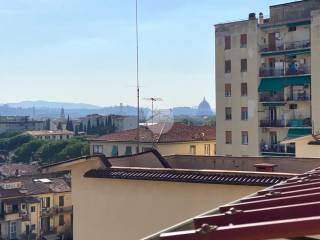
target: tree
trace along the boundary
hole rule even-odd
[[[84,126],[82,122],[80,122],[78,131],[80,132],[84,132]]]
[[[68,116],[66,126],[66,130],[70,131],[74,131],[73,123],[69,116],[68,114]]]
[[[92,134],[92,128],[90,119],[89,118],[87,125],[87,133],[88,135]]]
[[[44,141],[38,140],[32,140],[31,142],[25,143],[19,147],[17,149],[15,152],[15,156],[13,159],[14,162],[18,162],[29,163],[33,160],[34,153],[44,144]]]
[[[61,121],[60,123],[59,121],[57,128],[59,130],[63,130],[62,125]]]

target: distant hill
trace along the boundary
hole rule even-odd
[[[61,109],[62,107],[65,109],[97,109],[101,108],[100,106],[92,105],[93,104],[78,103],[58,102],[52,102],[39,100],[37,101],[24,101],[16,103],[8,103],[6,104],[10,107],[17,108],[34,108],[32,107],[39,108],[57,108]]]
[[[66,116],[70,114],[70,117],[75,118],[82,117],[91,114],[96,114],[107,115],[111,114],[122,115],[136,115],[137,111],[137,108],[133,106],[114,106],[102,107],[90,104],[80,103],[57,102],[41,101],[24,101],[22,102],[14,103],[0,104],[0,115],[9,116],[30,116],[38,119],[41,118],[55,118],[60,116],[60,112],[62,107],[64,108]],[[174,116],[197,116],[199,113],[197,107],[176,107],[172,109]],[[147,116],[148,112],[151,110],[147,108],[141,108],[142,115]]]

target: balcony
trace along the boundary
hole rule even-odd
[[[260,68],[260,77],[275,77],[294,76],[311,74],[311,66],[306,64],[302,64],[288,63],[289,66],[291,66],[286,68],[264,67]]]
[[[310,94],[302,93],[296,93],[298,94],[294,94],[290,96],[287,96],[286,100],[289,101],[311,101],[311,96]]]
[[[306,49],[310,48],[311,44],[311,41],[309,40],[303,40],[303,41],[285,42],[279,43],[275,46],[273,46],[270,44],[266,44],[261,46],[260,51],[261,53],[272,52],[277,52],[290,51],[295,50]]]
[[[260,94],[259,98],[260,102],[284,102],[285,98],[284,100],[283,93],[279,94],[272,94],[266,93],[264,94]]]
[[[307,118],[303,119],[298,119],[280,120],[261,120],[260,123],[260,127],[265,128],[285,128],[283,127],[290,128],[308,128],[312,127],[311,119],[310,118]]]
[[[260,149],[263,156],[264,155],[270,155],[287,156],[294,156],[295,154],[295,145],[274,144],[262,144]]]

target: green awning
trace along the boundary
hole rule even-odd
[[[306,85],[311,84],[311,76],[309,75],[307,76],[302,76],[290,77],[286,77],[285,80],[285,85]]]
[[[293,50],[285,54],[287,56],[293,56],[300,55],[309,54],[311,53],[310,49],[308,50],[301,49],[299,50]]]
[[[312,134],[312,129],[310,128],[292,128],[288,130],[288,137],[291,138],[295,138],[303,136]]]
[[[259,93],[264,92],[279,92],[283,91],[283,90],[286,85],[310,85],[311,83],[311,76],[309,75],[307,76],[300,76],[284,77],[266,78],[262,78],[259,86],[258,91]]]
[[[272,78],[268,79],[261,79],[260,86],[259,84],[258,92],[279,92],[283,91],[284,85],[284,83],[283,78]]]
[[[289,23],[287,25],[288,27],[301,26],[306,25],[310,25],[311,23],[311,21],[310,20],[306,20],[306,21],[295,22]]]
[[[263,106],[267,106],[272,107],[282,106],[286,105],[286,103],[278,102],[271,102],[269,103],[263,103]]]

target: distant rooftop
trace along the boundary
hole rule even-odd
[[[151,126],[147,127],[143,126],[140,127],[140,141],[150,143],[154,142],[161,143],[179,142],[198,141],[208,141],[216,139],[216,130],[214,127],[204,126],[190,126],[185,124],[179,123],[174,123],[173,125],[169,124],[158,124]],[[99,141],[122,142],[134,142],[138,140],[136,138],[137,134],[137,129],[133,129],[131,130],[109,134],[93,139],[93,141]]]

